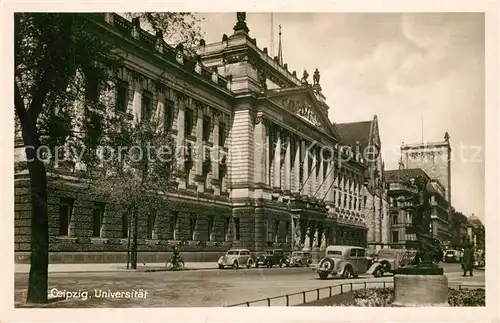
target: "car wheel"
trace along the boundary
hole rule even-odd
[[[256,268],[259,268],[259,265],[258,260],[255,265]]]
[[[238,269],[239,268],[237,260],[236,262],[235,260],[232,266],[233,269]]]
[[[318,268],[320,268],[324,271],[328,272],[332,270],[334,266],[334,261],[329,258],[323,258],[318,265]]]
[[[252,267],[253,261],[251,260],[250,259],[247,263],[246,267],[248,268],[246,269],[250,269]]]
[[[272,268],[273,265],[272,264],[270,261],[267,261],[267,266],[268,268]]]
[[[383,275],[384,274],[382,269],[381,268],[377,268],[373,274],[374,277],[379,278],[377,277],[382,277]]]
[[[279,266],[281,269],[283,267],[283,263],[284,262],[280,261]]]
[[[327,279],[328,277],[328,272],[319,272],[319,278],[323,280]]]
[[[219,264],[218,267],[220,269],[224,269],[224,266]]]
[[[349,266],[347,266],[344,271],[342,275],[342,278],[345,279],[351,279],[353,276],[353,272],[351,267]]]

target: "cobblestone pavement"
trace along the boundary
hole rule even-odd
[[[252,268],[235,270],[228,269],[222,270],[207,270],[168,272],[125,272],[51,273],[49,279],[49,293],[55,295],[59,292],[70,292],[72,298],[55,302],[45,305],[47,307],[68,307],[72,308],[101,307],[194,307],[223,306],[248,301],[334,285],[347,281],[336,278],[325,280],[319,280],[317,275],[308,268]],[[484,272],[477,271],[474,277],[461,277],[459,265],[453,266],[449,265],[444,268],[451,284],[465,283],[484,284]],[[17,273],[15,277],[15,297],[16,307],[22,307],[26,296],[28,275]],[[117,298],[110,295],[103,297],[102,292],[138,292],[143,291],[144,297],[128,298]],[[380,281],[393,281],[391,276],[376,279],[370,276],[363,276],[348,282]]]

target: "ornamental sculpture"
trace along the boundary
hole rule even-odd
[[[309,102],[305,101],[300,101],[287,98],[282,99],[282,106],[286,109],[295,114],[314,125],[319,127],[321,125]]]
[[[414,183],[411,183],[411,186],[416,186],[417,190],[416,194],[404,200],[404,202],[410,202],[412,205],[402,208],[405,210],[410,212],[412,218],[410,226],[406,229],[406,234],[415,234],[417,241],[417,254],[415,263],[417,267],[435,267],[437,266],[433,263],[442,256],[442,252],[436,240],[432,237],[431,228],[431,207],[429,201],[429,196],[427,188],[427,180],[421,175],[416,178]]]
[[[315,85],[319,85],[320,79],[320,74],[318,69],[317,67],[313,75],[313,82]]]

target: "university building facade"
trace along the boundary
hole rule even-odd
[[[185,261],[215,261],[220,254],[231,247],[249,248],[253,253],[268,248],[299,249],[308,248],[318,253],[331,244],[366,245],[365,198],[363,189],[366,164],[362,155],[344,145],[344,141],[328,118],[328,106],[321,91],[319,71],[314,72],[312,85],[306,71],[301,79],[284,64],[281,57],[270,57],[265,48],[261,50],[250,36],[244,13],[238,13],[232,36],[223,35],[220,43],[206,44],[202,39],[195,59],[186,54],[182,45],[173,48],[164,42],[161,34],[152,35],[141,29],[138,20],[129,21],[114,13],[98,15],[95,21],[96,31],[119,48],[125,59],[119,74],[121,79],[113,92],[115,113],[124,114],[135,120],[154,114],[163,118],[165,127],[170,127],[177,147],[184,147],[176,160],[176,175],[164,200],[158,201],[160,212],[142,210],[139,215],[138,228],[139,261],[165,261],[165,253],[174,245],[180,245]],[[61,169],[56,177],[49,174],[48,201],[51,262],[120,262],[126,258],[128,237],[130,230],[129,216],[118,211],[118,207],[85,191],[69,170]],[[15,240],[16,262],[29,262],[31,212],[29,178],[25,170],[18,170],[15,179]],[[21,162],[23,153],[22,142],[16,145],[16,159]]]

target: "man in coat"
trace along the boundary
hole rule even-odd
[[[468,244],[464,251],[461,262],[464,278],[466,275],[468,271],[471,277],[472,275],[473,277],[474,254],[471,244]]]

